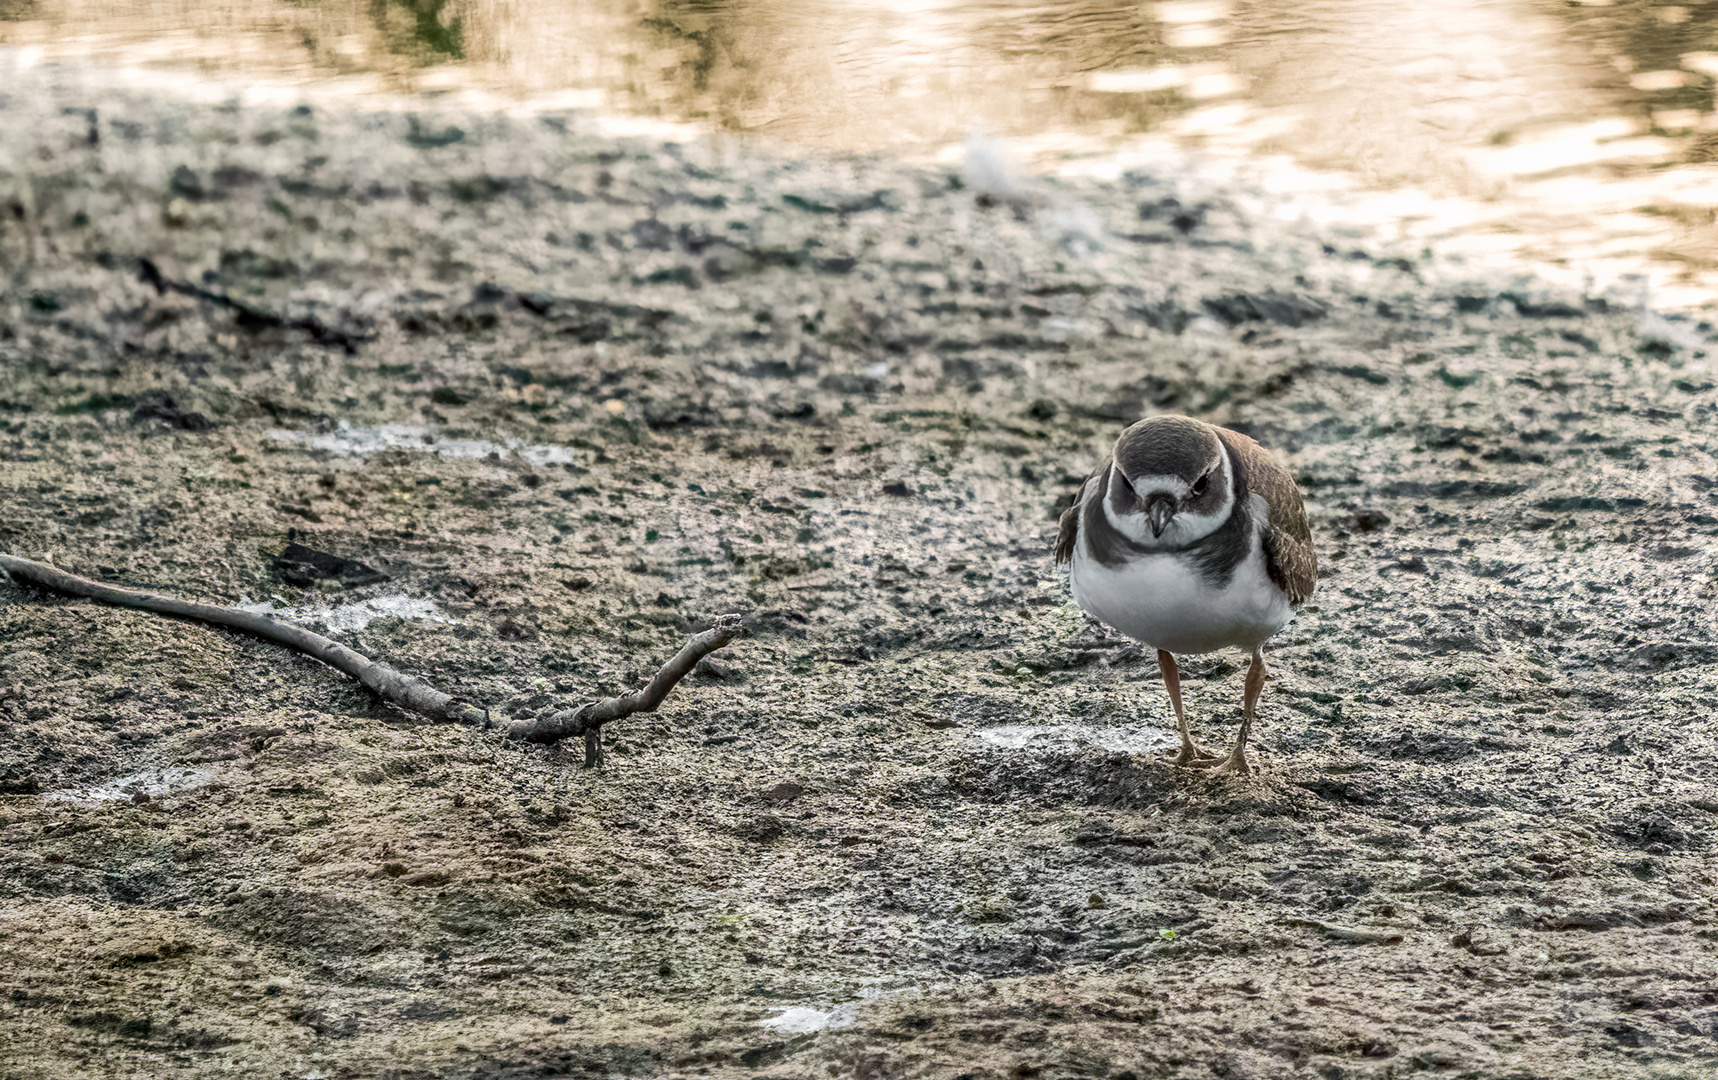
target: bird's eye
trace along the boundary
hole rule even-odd
[[[1207,473],[1198,478],[1193,484],[1191,488],[1192,493],[1196,496],[1200,496],[1204,494],[1208,486],[1209,477]]]

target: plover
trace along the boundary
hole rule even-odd
[[[1062,516],[1055,560],[1071,564],[1070,579],[1074,602],[1097,619],[1156,650],[1162,675],[1178,724],[1181,744],[1175,763],[1244,774],[1250,771],[1244,750],[1266,674],[1262,646],[1315,591],[1316,561],[1302,498],[1290,473],[1250,437],[1186,417],[1158,415],[1132,424],[1118,438],[1111,460],[1085,481],[1075,502]],[[1206,753],[1192,739],[1182,701],[1174,653],[1206,653],[1229,646],[1251,651],[1251,664],[1245,680],[1241,727],[1232,752],[1223,758]]]

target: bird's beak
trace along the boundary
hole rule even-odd
[[[1145,510],[1145,514],[1152,529],[1154,538],[1160,538],[1175,513],[1175,506],[1167,496],[1156,494],[1150,500]]]

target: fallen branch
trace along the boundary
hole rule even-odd
[[[319,634],[261,613],[187,601],[103,584],[36,561],[0,554],[0,570],[19,581],[109,604],[198,621],[246,632],[297,650],[355,678],[384,701],[435,720],[490,726],[489,712],[439,692],[422,681],[375,662]],[[706,656],[723,647],[743,631],[738,614],[721,615],[713,627],[691,637],[642,690],[509,725],[507,736],[537,743],[553,743],[570,736],[584,735],[586,768],[600,767],[604,761],[599,739],[601,725],[638,712],[654,712],[674,686]]]
[[[352,677],[386,701],[435,720],[487,725],[488,710],[477,708],[436,690],[422,681],[375,662],[327,638],[296,625],[265,615],[228,607],[185,601],[150,593],[116,587],[71,574],[41,562],[0,554],[0,568],[17,580],[114,605],[204,622],[239,630],[293,648]]]
[[[508,736],[540,743],[550,743],[576,735],[584,735],[586,768],[602,767],[603,759],[599,736],[601,725],[638,712],[653,712],[677,683],[683,678],[707,655],[725,646],[743,630],[738,614],[720,616],[714,626],[694,636],[663,666],[643,689],[620,697],[611,697],[568,710],[560,710],[532,720],[518,722],[508,728]]]
[[[281,327],[304,330],[317,344],[340,347],[347,355],[356,355],[359,339],[349,333],[329,328],[313,315],[294,319],[252,306],[230,296],[189,283],[167,278],[151,259],[144,257],[138,259],[139,279],[155,288],[159,296],[169,291],[208,302],[233,312],[240,328],[251,332]]]

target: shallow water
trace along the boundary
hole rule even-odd
[[[1718,5],[1461,1],[1434,6],[1355,0],[1301,3],[1188,0],[1138,5],[931,0],[864,5],[837,2],[609,0],[570,5],[501,0],[285,3],[245,0],[209,5],[7,0],[0,2],[0,47],[14,46],[13,62],[73,61],[165,72],[248,95],[341,94],[372,101],[423,94],[470,103],[570,107],[830,150],[954,154],[974,131],[1005,136],[1028,169],[1109,167],[1189,152],[1256,176],[1265,187],[1314,193],[1310,214],[1334,200],[1415,240],[1489,260],[1525,262],[1573,287],[1639,273],[1655,304],[1694,307],[1718,297],[1718,124],[1713,91],[1718,69]]]

